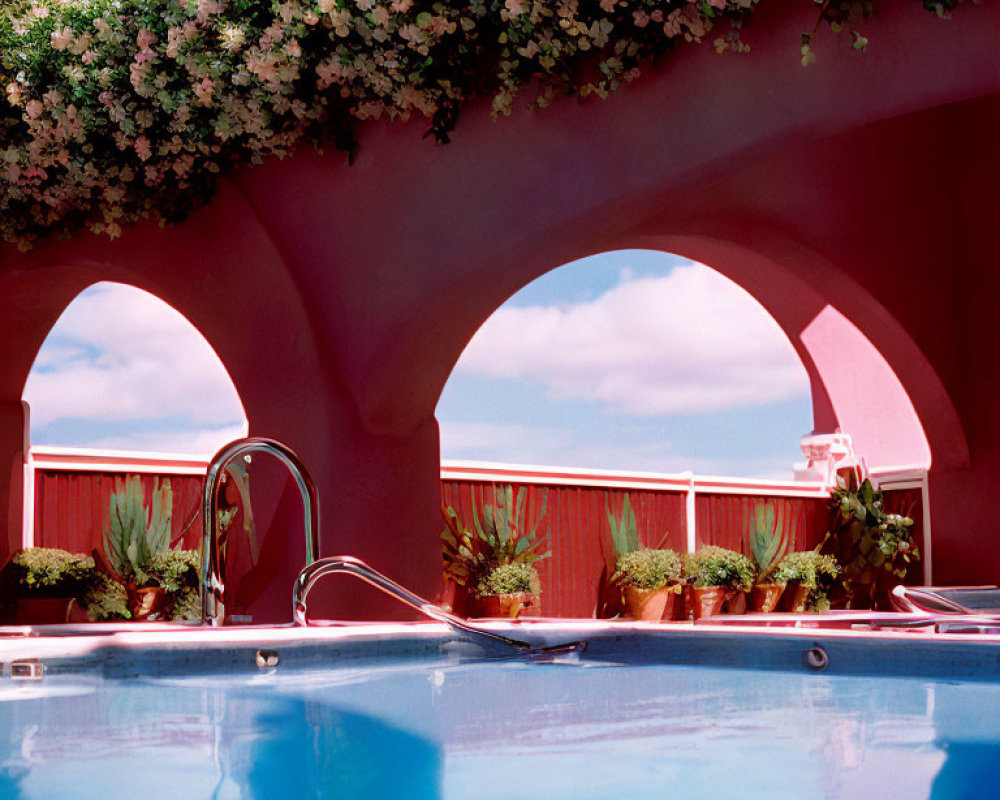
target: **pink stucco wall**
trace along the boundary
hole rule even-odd
[[[113,244],[84,233],[67,242],[45,242],[27,257],[5,248],[0,255],[0,338],[5,344],[0,383],[0,490],[9,509],[7,546],[18,534],[16,468],[22,450],[20,395],[37,348],[60,312],[81,289],[98,280],[119,280],[153,292],[183,312],[217,349],[241,394],[252,434],[275,436],[298,450],[318,478],[323,509],[322,552],[353,552],[428,595],[435,592],[438,572],[438,436],[433,407],[449,373],[471,334],[504,299],[535,277],[576,257],[615,247],[662,248],[704,261],[751,290],[784,328],[812,374],[817,428],[837,426],[837,398],[850,380],[813,362],[802,333],[827,305],[837,309],[885,357],[911,402],[930,446],[937,580],[1000,580],[1000,557],[990,546],[991,491],[1000,479],[1000,428],[992,399],[997,378],[995,226],[1000,159],[994,139],[1000,123],[1000,6],[968,6],[947,23],[901,0],[889,3],[866,27],[871,52],[857,56],[846,37],[819,36],[819,63],[801,68],[797,40],[816,23],[811,4],[778,3],[763,9],[748,36],[754,52],[746,57],[718,57],[708,48],[684,48],[662,67],[607,102],[570,100],[493,124],[484,104],[466,111],[451,145],[437,149],[421,139],[421,123],[371,125],[361,131],[362,150],[354,167],[340,154],[311,152],[228,176],[210,205],[176,228],[137,226]],[[392,610],[354,587],[340,594],[336,610],[381,616]],[[293,512],[275,484],[267,517],[280,533]],[[275,567],[289,576],[297,564]]]

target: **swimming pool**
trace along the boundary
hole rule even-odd
[[[503,656],[456,637],[443,626],[422,624],[319,629],[128,631],[97,636],[0,640],[0,657],[7,664],[0,686],[0,798],[423,798],[478,799],[683,797],[688,798],[947,798],[1000,796],[1000,646],[995,638],[840,631],[768,631],[597,624],[520,626],[516,632],[550,642],[586,637],[588,650],[538,661]],[[9,664],[42,664],[42,680],[13,680]],[[824,668],[811,667],[808,654],[819,649],[829,658]]]

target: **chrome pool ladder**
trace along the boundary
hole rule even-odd
[[[586,642],[578,641],[550,646],[536,646],[524,641],[511,638],[473,624],[410,591],[355,557],[343,555],[321,559],[304,567],[294,583],[292,600],[295,625],[305,626],[309,624],[307,609],[307,596],[317,581],[328,575],[339,573],[351,575],[377,588],[430,618],[445,623],[457,631],[481,640],[514,648],[521,655],[543,658],[567,652],[582,651],[586,646]]]
[[[226,469],[236,458],[258,452],[274,455],[289,469],[298,487],[303,502],[305,545],[305,561],[307,565],[315,561],[319,551],[319,507],[315,486],[305,467],[297,455],[285,445],[275,440],[261,437],[249,437],[233,441],[221,448],[209,463],[203,499],[203,533],[201,571],[202,624],[217,626],[224,624],[225,618],[224,596],[225,582],[225,560],[221,547],[218,517],[219,495]]]

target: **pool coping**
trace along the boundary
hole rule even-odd
[[[405,622],[331,622],[300,627],[293,624],[221,627],[167,623],[100,623],[30,626],[0,626],[0,663],[20,659],[66,659],[85,657],[101,650],[159,648],[168,649],[287,646],[301,644],[342,644],[380,640],[443,640],[464,638],[445,623],[427,621]],[[689,622],[659,622],[550,618],[523,620],[478,620],[476,624],[486,630],[532,640],[532,644],[555,644],[566,639],[609,638],[633,635],[645,641],[674,638],[681,633],[688,642],[690,636],[733,637],[733,641],[785,640],[789,641],[818,640],[861,642],[908,642],[917,645],[991,645],[1000,648],[1000,634],[957,633],[937,633],[932,630],[881,630],[820,627],[815,614],[779,620],[741,621],[737,624],[707,621]],[[901,619],[916,618],[912,615],[900,615]]]

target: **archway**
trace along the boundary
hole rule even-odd
[[[436,412],[442,432],[442,458],[663,473],[696,472],[702,474],[791,479],[793,463],[801,458],[797,439],[813,429],[809,375],[791,342],[767,311],[745,290],[707,266],[659,251],[628,250],[603,253],[558,267],[525,286],[489,317],[469,343],[442,393]]]
[[[237,391],[223,363],[206,339],[182,314],[152,294],[125,284],[105,282],[89,286],[67,306],[42,344],[26,382],[23,397],[30,407],[31,444],[210,455],[224,443],[247,433],[247,419]]]

